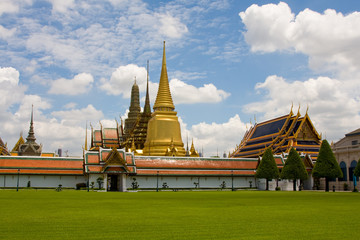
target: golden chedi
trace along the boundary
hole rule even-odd
[[[180,124],[178,120],[177,113],[174,111],[175,107],[172,100],[169,84],[166,65],[165,46],[165,40],[164,43],[162,65],[161,73],[158,91],[155,103],[153,107],[154,111],[148,125],[147,136],[143,151],[143,155],[150,156],[185,156],[185,151],[181,136]]]

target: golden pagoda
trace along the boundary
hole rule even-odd
[[[165,44],[164,40],[162,67],[158,91],[155,103],[153,107],[154,111],[148,125],[147,136],[143,151],[143,155],[148,156],[163,156],[167,155],[171,152],[172,156],[185,156],[185,151],[181,136],[180,123],[179,123],[176,110],[174,111],[175,107],[172,100],[169,84],[166,65]]]

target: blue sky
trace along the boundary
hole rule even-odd
[[[207,156],[232,151],[241,140],[246,129],[257,120],[258,122],[289,113],[291,104],[304,115],[308,105],[309,114],[318,131],[330,141],[337,141],[346,133],[359,127],[360,49],[360,1],[205,1],[134,1],[118,0],[96,1],[54,0],[41,1],[29,0],[18,1],[2,0],[0,6],[0,76],[1,89],[0,136],[12,149],[22,131],[27,137],[31,105],[35,108],[35,132],[38,142],[43,144],[45,151],[52,152],[61,147],[71,155],[80,155],[84,144],[86,122],[91,122],[96,129],[101,121],[104,126],[115,126],[115,119],[125,118],[130,101],[130,90],[136,76],[142,100],[145,94],[146,60],[150,60],[150,95],[153,102],[156,96],[161,66],[162,42],[166,40],[167,65],[170,84],[175,106],[181,123],[183,140],[194,139],[195,147]]]

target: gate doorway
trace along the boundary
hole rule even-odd
[[[110,175],[108,178],[108,185],[109,183],[108,191],[119,191],[118,186],[118,175]]]

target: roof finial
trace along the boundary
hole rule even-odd
[[[85,139],[85,148],[84,148],[86,152],[87,150],[87,120],[86,122],[86,126]]]
[[[147,78],[146,95],[144,109],[144,113],[147,114],[151,114],[150,100],[149,95],[149,60],[147,60]]]
[[[306,116],[308,114],[309,106],[307,103]]]
[[[300,114],[300,109],[301,107],[299,102],[298,115]]]
[[[293,106],[293,100],[292,102],[291,109],[290,113],[292,114]]]
[[[32,105],[31,118],[29,131],[28,133],[28,137],[26,138],[27,142],[35,142],[36,139],[34,134],[33,121],[33,103]]]

